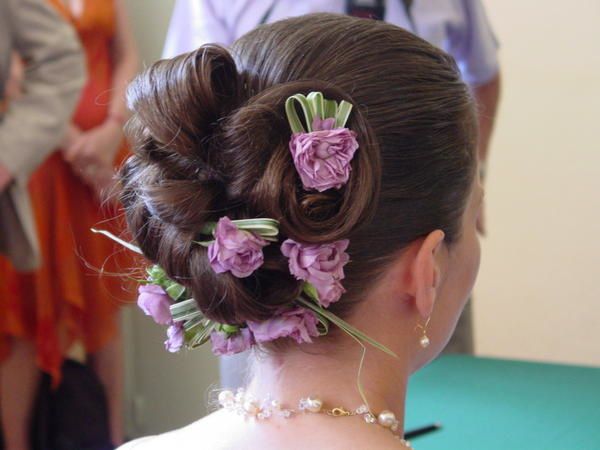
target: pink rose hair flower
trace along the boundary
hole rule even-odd
[[[139,294],[137,302],[138,307],[147,315],[151,316],[157,324],[164,325],[170,325],[172,321],[172,315],[170,309],[171,301],[170,297],[161,286],[153,284],[149,284],[145,285],[141,285],[138,290]]]
[[[313,132],[301,132],[293,134],[289,144],[294,163],[305,189],[315,189],[321,192],[333,188],[339,189],[348,182],[351,169],[350,164],[359,145],[356,139],[356,133],[346,128],[334,128],[336,120],[331,118],[323,120],[316,118],[313,122]]]
[[[143,310],[146,315],[152,316],[155,322],[161,325],[169,325],[167,332],[167,339],[165,342],[165,348],[170,352],[176,352],[180,350],[184,343],[184,331],[182,322],[173,322],[173,318],[170,310],[170,306],[172,302],[171,298],[161,286],[153,284],[139,286],[139,294],[137,304]]]
[[[183,324],[182,322],[176,322],[169,326],[167,330],[167,339],[165,342],[165,347],[169,352],[174,353],[179,351],[183,345],[185,340]]]
[[[248,322],[247,324],[257,343],[269,342],[280,338],[289,337],[293,339],[298,343],[312,343],[311,337],[319,337],[319,332],[317,328],[318,320],[315,314],[311,311],[304,308],[298,307],[278,314],[272,318],[262,322]]]
[[[256,343],[253,335],[249,328],[242,328],[236,333],[231,335],[223,331],[213,331],[210,336],[213,353],[218,356],[227,355],[231,355],[239,353],[249,349]]]
[[[264,258],[262,248],[269,244],[267,241],[251,232],[240,229],[226,216],[219,219],[214,233],[215,239],[208,247],[208,255],[211,266],[216,273],[230,272],[235,276],[239,278],[244,278],[249,276],[263,264]]]
[[[288,238],[281,246],[282,253],[289,258],[289,268],[292,275],[311,284],[317,291],[319,303],[326,309],[332,303],[337,302],[345,291],[340,281],[345,278],[344,267],[350,259],[346,251],[350,240],[341,240],[336,242],[316,245],[299,243]]]

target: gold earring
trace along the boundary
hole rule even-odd
[[[427,348],[430,344],[430,340],[426,333],[426,329],[431,319],[431,315],[427,320],[424,326],[423,325],[417,324],[417,328],[419,328],[423,330],[423,334],[420,339],[420,344],[422,348]]]

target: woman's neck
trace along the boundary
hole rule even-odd
[[[363,348],[345,336],[343,345],[336,345],[335,350],[316,344],[314,352],[309,345],[303,349],[295,348],[281,354],[255,356],[252,368],[252,379],[246,391],[257,399],[262,399],[269,396],[280,401],[283,406],[296,409],[300,398],[317,397],[323,401],[325,408],[343,407],[352,410],[365,403],[361,396],[358,385],[358,372]],[[402,434],[403,426],[405,397],[409,372],[405,356],[400,353],[398,360],[372,347],[368,347],[361,373],[360,381],[364,395],[371,412],[377,414],[384,410],[392,411],[399,422],[398,433]]]

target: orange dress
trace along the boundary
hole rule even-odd
[[[110,230],[119,235],[119,215],[115,206],[102,206],[90,188],[82,182],[63,159],[60,151],[55,151],[31,177],[30,191],[42,253],[42,265],[36,272],[17,273],[7,259],[0,257],[0,362],[9,355],[11,338],[26,339],[35,343],[37,351],[37,364],[44,371],[52,375],[55,385],[60,379],[60,370],[65,353],[75,340],[82,340],[88,353],[93,353],[113,338],[117,331],[118,307],[134,297],[131,289],[124,286],[123,277],[101,275],[98,269],[114,273],[125,273],[134,265],[129,255],[106,237],[90,232],[92,227]],[[83,14],[77,19],[72,18],[87,57],[88,80],[72,122],[85,131],[101,124],[107,117],[110,98],[112,67],[110,49],[115,30],[115,13],[112,0],[85,0]],[[127,153],[123,146],[115,159],[120,162]]]

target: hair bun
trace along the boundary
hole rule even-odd
[[[317,81],[299,81],[276,85],[248,99],[239,107],[240,85],[234,62],[225,49],[215,46],[205,46],[197,51],[170,61],[158,62],[134,81],[129,92],[130,105],[135,114],[128,131],[135,145],[135,154],[122,169],[122,200],[126,208],[129,226],[145,255],[165,269],[169,276],[190,288],[201,309],[208,316],[222,323],[238,323],[264,320],[299,294],[303,285],[289,273],[287,261],[276,244],[265,247],[265,264],[251,277],[239,279],[228,273],[217,274],[211,269],[205,249],[194,242],[207,221],[215,221],[226,215],[235,218],[269,217],[279,221],[281,236],[307,243],[332,242],[346,238],[360,225],[366,224],[375,210],[381,176],[379,149],[373,132],[358,107],[354,107],[347,126],[355,132],[360,146],[352,161],[350,179],[343,188],[319,192],[304,189],[290,153],[289,144],[292,133],[285,112],[285,101],[292,95],[320,90],[327,99],[353,102],[350,97],[331,84]]]
[[[128,92],[128,104],[134,115],[128,126],[128,134],[135,147],[135,157],[124,170],[123,174],[130,173],[135,166],[135,177],[125,177],[128,187],[124,193],[126,205],[132,202],[131,194],[142,200],[140,207],[145,208],[147,214],[191,234],[197,232],[209,218],[206,212],[216,209],[225,197],[225,186],[226,176],[214,136],[220,122],[239,102],[239,89],[240,83],[235,63],[226,49],[215,45],[206,45],[195,51],[170,60],[159,61],[141,74],[131,83]]]
[[[330,243],[348,238],[350,262],[344,267],[344,298],[329,309],[343,318],[352,305],[368,296],[373,284],[404,247],[435,229],[443,229],[448,246],[458,241],[463,230],[463,213],[472,188],[476,164],[476,121],[470,92],[451,57],[409,32],[383,22],[326,14],[298,17],[257,28],[231,45],[235,61],[226,49],[210,44],[186,55],[156,63],[135,79],[129,91],[129,104],[134,113],[128,132],[135,154],[121,170],[122,198],[130,231],[146,256],[162,267],[171,278],[186,286],[206,316],[221,323],[236,324],[267,319],[283,306],[289,306],[303,287],[290,273],[289,262],[276,242],[263,248],[264,264],[247,278],[237,278],[229,272],[218,274],[210,266],[206,248],[196,242],[208,238],[198,234],[207,222],[216,222],[224,216],[234,219],[268,217],[280,221],[280,238],[311,244]],[[354,105],[346,127],[355,132],[359,147],[353,155],[349,180],[343,187],[320,192],[304,188],[290,151],[291,131],[284,104],[291,95],[320,91],[328,100],[345,100]]]
[[[332,84],[315,80],[289,82],[276,85],[249,99],[246,104],[232,112],[222,127],[221,134],[225,144],[223,151],[227,161],[231,180],[228,186],[228,196],[247,203],[249,209],[280,221],[282,234],[293,239],[309,243],[330,242],[345,238],[361,225],[367,224],[375,210],[380,187],[381,167],[378,144],[374,133],[359,108],[350,97]],[[289,97],[299,93],[305,95],[312,91],[321,91],[326,99],[339,101],[346,100],[354,105],[347,127],[356,133],[359,147],[351,163],[351,174],[348,183],[340,189],[332,189],[322,192],[304,189],[290,153],[289,144],[292,133],[285,112],[285,102]]]
[[[261,169],[262,157],[272,153],[266,132],[272,128],[266,123],[260,140],[252,141],[252,134],[257,128],[257,120],[250,120],[252,127],[236,130],[247,138],[241,147],[231,147],[242,141],[231,136],[240,100],[240,82],[234,61],[223,47],[207,45],[189,54],[156,63],[143,73],[132,83],[128,93],[129,106],[135,112],[127,131],[136,153],[121,169],[122,192],[121,199],[125,207],[128,225],[145,256],[162,267],[170,277],[190,288],[202,311],[209,317],[222,323],[240,323],[250,320],[263,320],[298,295],[301,286],[290,274],[285,260],[276,243],[265,248],[265,264],[255,275],[242,280],[228,273],[216,274],[209,265],[206,248],[196,243],[204,225],[226,215],[234,218],[255,217],[264,211],[254,211],[250,206],[254,185],[260,177],[252,178]],[[240,109],[249,113],[252,107]]]
[[[212,134],[221,119],[237,106],[240,100],[240,81],[235,63],[228,51],[220,45],[207,44],[190,53],[179,56],[171,60],[161,60],[139,75],[130,86],[127,95],[129,107],[134,114],[134,121],[140,121],[153,140],[178,152],[184,156],[206,158],[205,150]]]

